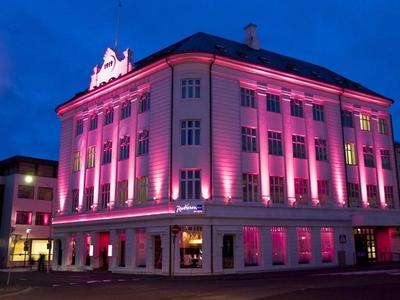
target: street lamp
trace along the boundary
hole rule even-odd
[[[24,243],[24,269],[26,266],[26,256],[29,249],[29,234],[31,231],[30,227],[29,229],[28,227],[26,230],[26,239]]]

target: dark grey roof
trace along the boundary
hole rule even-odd
[[[262,66],[311,79],[336,86],[379,97],[394,101],[375,92],[328,69],[317,65],[293,58],[262,49],[258,50],[253,49],[245,44],[212,35],[200,32],[194,34],[143,59],[135,62],[133,72],[156,61],[174,54],[195,52],[208,53],[226,57]],[[70,101],[84,94],[87,90],[77,94]]]

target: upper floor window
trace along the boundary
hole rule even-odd
[[[34,199],[34,186],[32,185],[18,185],[18,198],[29,199]]]
[[[39,185],[38,190],[38,194],[37,196],[38,200],[52,201],[53,199],[53,188],[49,187],[40,187]]]
[[[359,185],[355,183],[347,183],[347,189],[348,193],[349,205],[351,207],[361,207],[360,194],[360,192]]]
[[[268,131],[268,150],[269,154],[274,155],[283,155],[282,138],[282,133],[280,132]]]
[[[90,146],[88,147],[87,156],[87,168],[91,168],[95,167],[95,161],[96,151],[96,147],[94,146]]]
[[[280,98],[278,95],[272,94],[267,93],[266,98],[267,107],[267,111],[278,113],[282,112],[281,111],[280,104]]]
[[[348,127],[352,128],[354,127],[353,118],[353,114],[352,112],[347,110],[343,110],[342,113],[342,121],[343,127]]]
[[[367,196],[368,204],[370,208],[378,208],[377,188],[377,186],[375,185],[367,185]]]
[[[393,186],[385,186],[384,188],[385,198],[385,202],[387,207],[390,208],[394,208],[394,199]]]
[[[256,130],[255,128],[245,127],[241,127],[242,150],[242,151],[249,152],[257,152],[257,141]]]
[[[301,100],[297,99],[291,99],[290,103],[291,113],[292,116],[299,117],[303,118],[304,114],[303,106],[303,102]]]
[[[328,200],[329,196],[329,181],[327,180],[317,180],[318,200],[319,198],[320,204],[326,204]]]
[[[307,179],[299,178],[295,178],[295,192],[296,202],[300,204],[305,205],[308,203],[308,181]]]
[[[120,118],[121,120],[127,118],[131,116],[131,103],[130,101],[126,101],[122,103],[121,108],[121,114]]]
[[[389,150],[383,149],[380,150],[381,158],[382,168],[385,169],[391,169],[390,154]]]
[[[200,145],[200,121],[198,120],[182,120],[181,123],[181,145]]]
[[[104,209],[108,207],[109,206],[110,198],[110,184],[108,183],[106,183],[101,185],[101,199],[100,204],[102,209]]]
[[[105,141],[103,145],[103,150],[102,165],[111,163],[112,157],[112,141]]]
[[[139,113],[142,113],[146,111],[150,110],[150,93],[148,92],[146,92],[142,94],[139,99]]]
[[[16,214],[15,224],[26,225],[31,225],[32,223],[32,212],[28,211],[17,211]]]
[[[126,206],[128,199],[128,181],[126,180],[122,180],[117,183],[117,204],[119,207],[123,207]]]
[[[120,137],[119,154],[119,160],[125,160],[129,158],[130,144],[130,137],[127,135],[126,135],[121,138]]]
[[[181,93],[182,99],[196,99],[200,98],[200,79],[183,79],[181,82]]]
[[[312,105],[313,109],[313,120],[318,121],[324,121],[324,105],[314,104]]]
[[[180,199],[183,200],[199,200],[200,198],[201,176],[200,171],[199,169],[195,169],[193,170],[180,170]]]
[[[46,212],[36,212],[35,221],[35,225],[44,226],[49,226],[51,222],[51,214]]]
[[[256,107],[255,100],[255,91],[250,89],[242,88],[241,89],[241,106],[254,108]]]
[[[327,149],[326,140],[324,139],[319,138],[315,138],[315,142],[316,160],[319,161],[327,161]]]
[[[373,148],[370,146],[363,146],[363,151],[364,163],[365,167],[375,167],[375,161],[374,157]]]
[[[90,117],[89,124],[89,129],[90,131],[93,130],[97,129],[98,121],[98,115],[96,114],[97,115],[93,115]]]
[[[71,207],[71,211],[74,212],[78,212],[79,206],[79,189],[74,189],[72,190]]]
[[[357,163],[355,149],[355,145],[352,143],[345,143],[345,154],[346,164],[349,165],[356,165]]]
[[[76,121],[76,135],[79,135],[83,133],[83,121],[84,120],[80,119]]]
[[[80,162],[81,158],[80,155],[80,151],[74,151],[73,160],[74,161],[73,166],[73,171],[76,172],[80,171]]]
[[[379,133],[387,135],[388,133],[388,127],[386,119],[379,118],[378,121],[378,131]]]
[[[243,197],[243,201],[248,202],[258,201],[259,197],[258,178],[258,174],[251,174],[243,173],[242,176],[242,185]]]
[[[370,131],[371,129],[370,120],[370,116],[366,114],[362,113],[360,113],[360,124],[361,130]]]
[[[283,204],[284,202],[284,179],[283,177],[275,176],[270,176],[270,191],[271,199],[272,203],[277,204]]]
[[[137,178],[136,189],[136,201],[138,204],[142,204],[146,202],[148,199],[148,178],[147,176],[144,176]]]
[[[149,132],[148,130],[144,130],[138,133],[138,155],[143,155],[148,154],[149,150]]]
[[[94,193],[94,187],[87,187],[85,190],[85,210],[88,211],[92,210],[93,209]]]
[[[304,136],[298,135],[292,135],[293,154],[293,157],[296,158],[301,158],[305,159],[306,157],[305,138]]]
[[[105,117],[104,124],[106,125],[111,124],[113,123],[114,113],[114,109],[111,107],[107,109],[105,113]]]

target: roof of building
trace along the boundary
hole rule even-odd
[[[25,156],[16,155],[0,161],[0,166],[3,165],[10,164],[8,163],[21,162],[34,163],[51,165],[56,166],[58,166],[58,161],[54,160],[44,159],[35,157]]]
[[[392,99],[381,95],[365,87],[358,83],[336,73],[324,67],[266,50],[262,49],[257,50],[249,47],[245,44],[202,32],[198,32],[177,42],[134,63],[134,67],[131,72],[136,71],[148,65],[166,57],[176,54],[199,52],[212,54],[258,65],[280,71],[311,79],[316,81],[359,92],[393,101]],[[58,106],[57,109],[61,106],[85,94],[89,90],[85,90],[75,95],[72,99]]]

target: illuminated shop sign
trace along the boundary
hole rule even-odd
[[[198,204],[187,203],[183,204],[177,204],[176,207],[175,212],[178,214],[201,214],[205,211],[204,210],[203,204]]]

